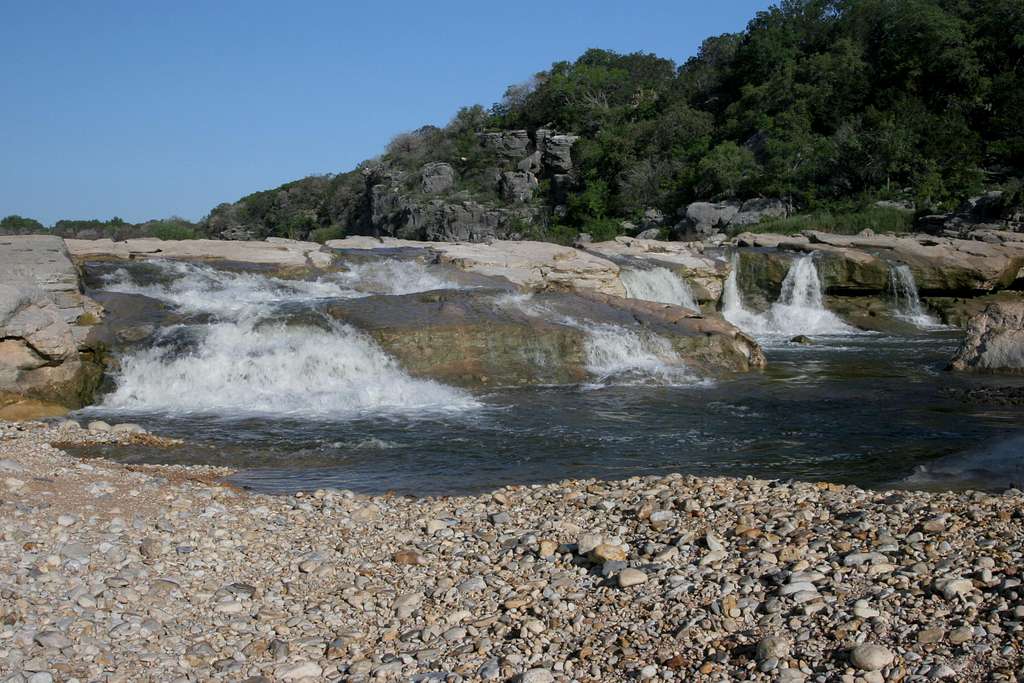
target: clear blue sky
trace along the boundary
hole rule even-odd
[[[522,81],[558,60],[572,60],[589,47],[652,52],[680,62],[694,53],[704,37],[740,30],[769,0],[581,2],[308,2],[304,3],[203,1],[153,2],[31,2],[0,0],[0,216],[15,213],[36,218],[48,225],[58,218],[123,218],[132,222],[175,214],[197,220],[218,203],[311,174],[348,170],[361,160],[379,154],[391,136],[427,123],[444,124],[461,105],[497,102],[507,85]]]

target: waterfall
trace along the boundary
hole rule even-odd
[[[141,294],[160,299],[185,312],[210,314],[215,322],[198,325],[181,325],[164,330],[155,345],[123,356],[116,378],[116,389],[104,398],[103,407],[129,411],[227,415],[284,414],[318,418],[351,417],[368,414],[463,410],[478,405],[468,394],[432,381],[411,378],[367,336],[352,327],[324,317],[319,325],[280,323],[281,304],[314,303],[317,299],[365,296],[355,289],[364,285],[350,272],[339,278],[326,276],[316,281],[287,280],[248,273],[222,271],[203,264],[176,262],[145,263],[145,269],[156,269],[155,283],[138,283],[127,269],[119,269],[106,279],[107,290]],[[405,272],[408,276],[387,278],[383,286],[405,290],[418,285],[434,289],[435,281],[421,276],[422,264],[402,263],[392,274]]]
[[[738,259],[733,256],[733,268],[725,284],[722,313],[725,318],[741,329],[751,334],[765,336],[822,335],[848,334],[857,332],[824,306],[821,282],[811,254],[794,259],[783,282],[779,298],[766,313],[755,313],[744,308],[737,282]]]
[[[623,269],[620,274],[620,278],[626,290],[628,298],[671,304],[698,311],[699,307],[688,284],[669,269],[664,267],[655,267],[649,269],[629,268]]]
[[[654,384],[671,385],[692,384],[697,380],[688,370],[667,339],[655,334],[643,334],[619,325],[587,323],[580,325],[587,333],[585,348],[588,372],[601,384]]]
[[[586,369],[598,385],[692,385],[701,381],[690,372],[685,363],[666,338],[639,328],[633,329],[617,324],[586,321],[562,314],[535,300],[531,294],[507,294],[496,297],[495,302],[499,307],[510,308],[527,315],[581,330],[585,333],[584,351],[586,356]]]
[[[411,378],[369,338],[349,326],[333,322],[325,329],[277,324],[257,324],[251,319],[238,322],[214,323],[196,331],[197,338],[184,353],[177,345],[151,347],[125,356],[116,378],[117,389],[105,398],[103,407],[129,411],[216,414],[271,414],[321,418],[352,417],[367,414],[460,410],[476,405],[468,395],[435,382]],[[179,331],[172,328],[165,335]]]
[[[928,314],[920,300],[913,273],[907,264],[892,264],[890,268],[890,274],[889,287],[896,313],[896,317],[911,323],[917,326],[926,328],[939,326],[938,321]]]
[[[334,274],[332,278],[359,291],[372,293],[397,295],[442,289],[461,289],[461,287],[429,270],[427,266],[417,260],[384,260],[350,265],[347,272]]]

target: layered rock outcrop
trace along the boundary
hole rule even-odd
[[[978,295],[1007,288],[1024,278],[1024,241],[996,240],[991,232],[972,232],[972,239],[959,239],[914,235],[903,236],[885,235],[848,236],[812,231],[800,235],[790,236],[744,233],[735,238],[736,245],[799,252],[816,252],[821,255],[819,269],[826,288],[833,292],[862,293],[881,293],[889,286],[891,265],[906,264],[911,270],[920,292],[926,295]],[[770,288],[781,284],[781,279],[775,277]]]
[[[543,230],[551,216],[565,215],[568,191],[578,185],[571,151],[578,137],[543,128],[533,132],[514,130],[478,133],[476,147],[471,144],[466,156],[448,156],[444,162],[419,153],[436,142],[429,127],[405,136],[406,146],[398,144],[388,154],[345,175],[312,177],[214,208],[204,225],[209,236],[227,240],[256,240],[272,234],[309,239],[315,230],[325,228],[356,234],[431,241],[483,241],[521,238],[528,229]]]
[[[973,317],[969,322],[967,328],[967,335],[950,364],[951,369],[963,371],[978,371],[1024,373],[1024,298],[1016,302],[1006,302],[990,305],[980,314]]]
[[[102,370],[98,351],[86,342],[90,325],[97,320],[101,312],[99,306],[83,295],[80,289],[78,271],[59,237],[32,235],[0,238],[0,415],[23,417],[58,413],[63,409],[79,407],[90,400]]]
[[[284,267],[328,267],[333,259],[333,255],[320,244],[279,238],[269,238],[264,241],[209,240],[163,240],[147,238],[116,242],[107,239],[95,240],[67,240],[67,248],[71,255],[82,260],[102,258],[132,259],[137,258],[157,258],[230,261]]]

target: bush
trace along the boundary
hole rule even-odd
[[[149,227],[148,232],[150,236],[163,240],[187,240],[196,238],[196,232],[194,227],[189,225],[172,221],[159,221]]]
[[[791,235],[807,230],[815,230],[837,234],[854,235],[865,229],[870,229],[876,233],[902,233],[910,231],[913,224],[913,216],[910,212],[878,207],[871,207],[859,211],[844,213],[834,213],[828,209],[792,216],[786,218],[765,220],[755,225],[745,226],[733,232],[773,233]]]
[[[333,225],[325,227],[318,228],[309,233],[309,240],[318,243],[323,244],[330,240],[343,239],[346,235],[346,231],[344,227],[339,225]]]

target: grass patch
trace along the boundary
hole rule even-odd
[[[765,220],[755,225],[745,226],[736,232],[771,233],[790,235],[807,230],[816,230],[835,234],[854,235],[866,229],[870,229],[876,233],[904,233],[910,231],[913,225],[913,214],[895,209],[872,207],[856,212],[836,213],[826,210],[791,216],[786,218]]]

